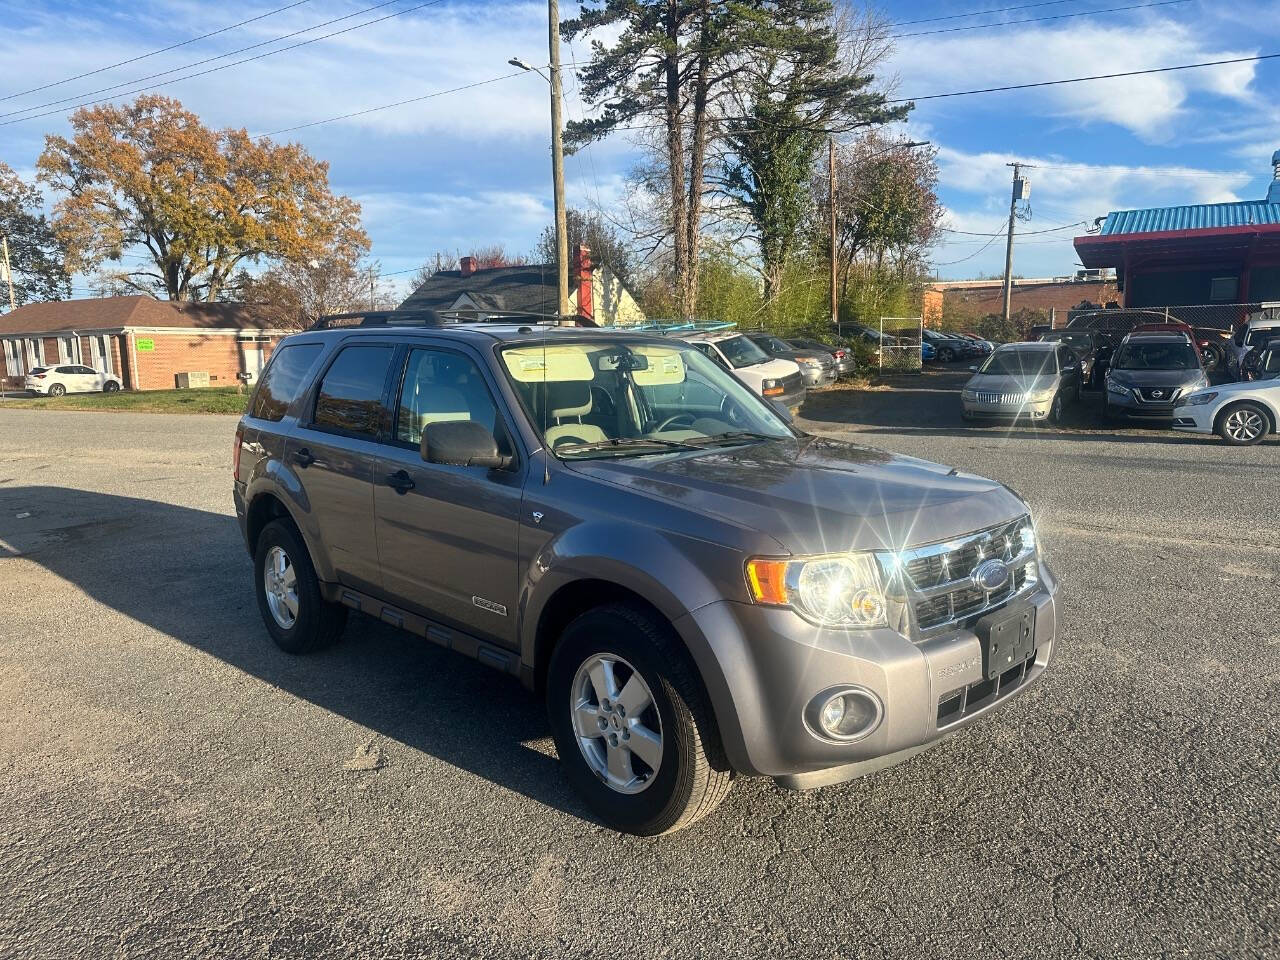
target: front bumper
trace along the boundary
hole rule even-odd
[[[1160,420],[1167,421],[1174,418],[1174,402],[1164,403],[1137,400],[1130,392],[1119,394],[1108,390],[1105,400],[1107,412],[1110,416],[1119,418]]]
[[[741,773],[774,777],[785,787],[803,788],[837,782],[897,763],[1002,706],[1039,679],[1051,660],[1057,631],[1056,578],[1042,561],[1039,582],[1025,598],[1036,607],[1035,652],[1015,678],[986,691],[979,637],[966,626],[915,643],[888,629],[860,632],[824,629],[812,626],[790,610],[730,601],[712,603],[680,618],[675,625],[694,654],[711,698],[730,765]],[[805,710],[818,694],[845,683],[871,691],[884,707],[879,725],[861,740],[841,744],[817,736],[806,723]]]
[[[778,402],[793,412],[799,409],[803,404],[807,395],[807,386],[802,379],[800,384],[789,392],[777,396],[765,398]]]
[[[1053,399],[1017,404],[990,403],[962,398],[963,411],[966,417],[977,418],[994,418],[1044,420],[1048,419]]]
[[[1173,429],[1192,433],[1209,434],[1214,433],[1214,413],[1218,406],[1212,403],[1202,404],[1175,407],[1172,413],[1173,420],[1172,425]]]
[[[826,368],[817,368],[802,366],[801,370],[805,386],[809,388],[818,388],[827,386],[835,382],[838,377],[834,365]]]

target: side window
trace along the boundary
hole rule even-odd
[[[63,374],[71,374],[76,372],[74,367],[68,366],[58,366],[55,371],[56,373]]]
[[[470,358],[452,351],[429,349],[412,349],[408,356],[396,414],[394,435],[397,442],[415,447],[420,444],[424,430],[433,423],[470,420],[481,424],[495,436],[500,448],[509,447],[493,399],[479,369]]]
[[[289,406],[300,392],[305,377],[322,352],[322,345],[318,343],[286,345],[276,352],[259,382],[250,411],[250,416],[271,421],[280,421],[285,415]]]
[[[89,367],[85,366],[81,366],[77,368],[77,372],[81,374],[86,374],[93,375],[96,371]]]
[[[357,345],[343,348],[322,378],[315,405],[314,425],[348,433],[376,437],[384,424],[386,411],[382,401],[385,380],[394,352],[393,346]]]

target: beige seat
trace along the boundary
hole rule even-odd
[[[547,383],[547,399],[549,417],[555,422],[545,431],[545,441],[551,449],[564,444],[602,442],[609,439],[603,429],[596,425],[582,422],[582,417],[592,411],[591,385],[589,381],[561,381]]]

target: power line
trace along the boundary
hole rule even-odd
[[[1016,20],[1011,20],[994,23],[958,26],[915,32],[889,35],[884,39],[897,39],[960,32],[1050,21],[1154,7],[1159,7],[1189,2],[1189,0],[1154,0],[1148,2],[1062,14]]]
[[[521,70],[510,73],[435,92],[428,94],[345,114],[280,129],[263,134],[256,134],[252,136],[274,136],[324,124],[357,117],[392,108],[422,101],[452,93],[459,92],[522,75],[525,71]]]
[[[998,239],[1004,234],[1000,233],[995,233],[975,252],[957,260],[934,264],[935,267],[948,266],[958,264],[972,259],[984,252]],[[1002,229],[1007,229],[1010,219],[1006,219]]]
[[[1124,78],[1135,76],[1155,74],[1250,62],[1256,62],[1280,58],[1280,53],[1270,53],[1258,55],[1162,67],[1045,81],[973,89],[901,98],[887,99],[884,103],[902,103],[1019,90],[1100,80]]]
[[[438,4],[444,0],[426,0],[411,7],[371,20],[236,61],[164,81],[168,83],[191,79],[259,60],[405,15],[426,7]],[[128,82],[143,82],[270,44],[385,7],[401,0],[384,0],[382,2],[348,15],[320,23],[292,33],[181,67]],[[56,109],[0,122],[0,127],[67,112],[67,110],[96,104],[146,91],[147,86],[128,91],[118,92],[104,98],[78,103],[73,107]],[[1,115],[5,117],[58,104],[65,104],[78,97],[72,97]],[[89,96],[128,85],[123,83],[78,95]]]
[[[311,2],[311,0],[298,0],[292,3],[198,36],[124,60],[60,80],[0,97],[0,102],[9,100],[58,86],[143,60],[235,29]]]
[[[1080,0],[1041,0],[1041,2],[1030,3],[987,10],[978,10],[970,12],[912,20],[891,22],[890,27],[907,26],[923,23],[939,22],[976,16],[991,15],[1000,13],[1072,2],[1080,2]]]
[[[1087,225],[1087,221],[1082,220],[1074,223],[1061,225],[1035,231],[1026,231],[1019,234],[1019,236],[1030,236],[1055,232]],[[942,227],[940,231],[955,234],[978,237],[1000,236],[1004,233],[981,233]],[[1005,226],[1007,227],[1007,220]]]

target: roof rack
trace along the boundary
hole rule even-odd
[[[735,328],[738,323],[731,321],[683,321],[653,320],[639,324],[626,326],[626,330],[661,333],[659,334],[696,332],[711,332]]]
[[[524,311],[462,310],[398,309],[378,311],[373,310],[324,315],[311,326],[311,330],[323,330],[346,327],[393,326],[415,326],[438,328],[469,324],[500,323],[562,324],[571,320],[573,326],[599,326],[589,318],[576,315],[547,314]]]

